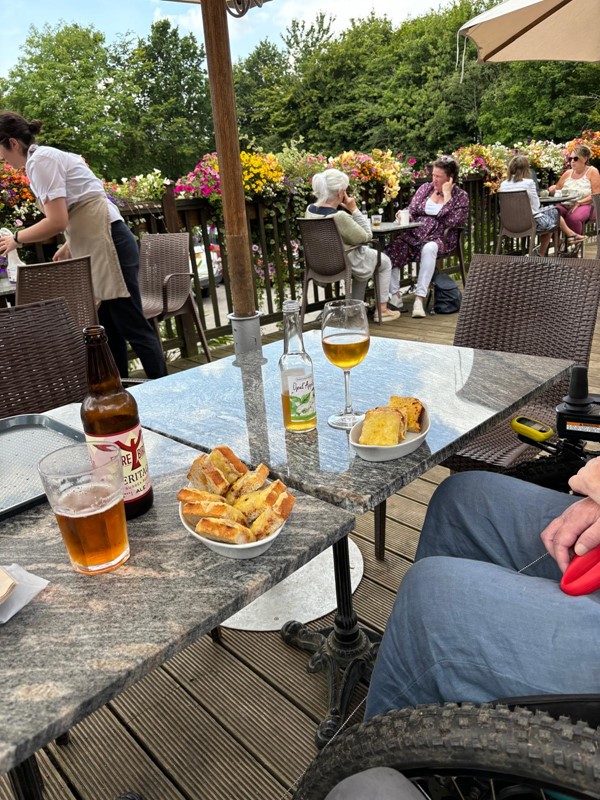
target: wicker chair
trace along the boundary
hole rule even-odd
[[[53,300],[0,309],[0,418],[17,414],[40,413],[68,403],[81,401],[87,391],[85,350],[82,337],[63,297]]]
[[[436,259],[435,272],[444,272],[444,260],[452,256],[458,256],[459,266],[463,287],[466,285],[466,278],[464,252],[464,239],[465,229],[461,226],[451,227],[445,229],[441,239],[445,240],[448,234],[453,231],[458,231],[458,236],[456,246],[453,250],[449,251],[446,255],[440,256]]]
[[[80,332],[85,326],[99,323],[91,276],[90,256],[60,261],[19,266],[17,275],[16,304],[20,305],[63,297]]]
[[[498,255],[501,251],[503,237],[516,238],[529,238],[528,255],[532,255],[537,231],[535,219],[531,210],[529,198],[526,191],[513,191],[511,192],[499,192],[498,197],[500,209],[500,229],[498,235],[496,251]],[[552,231],[553,235],[555,253],[559,252],[560,236],[560,227],[556,226]]]
[[[190,238],[188,233],[170,233],[166,234],[146,234],[142,236],[140,248],[140,267],[139,280],[144,316],[153,323],[160,341],[159,322],[185,314],[190,314],[196,326],[199,339],[205,353],[207,361],[212,361],[205,333],[192,292],[191,281],[193,274],[190,269]]]
[[[344,279],[347,294],[352,280],[352,268],[347,256],[348,251],[345,247],[335,221],[331,218],[314,219],[298,218],[305,264],[302,298],[301,315],[301,323],[303,327],[308,297],[308,284],[311,279],[318,284],[332,284]],[[373,275],[375,286],[375,296],[379,297],[377,273],[377,268]],[[381,321],[380,307],[377,300],[376,305],[379,323]],[[378,264],[381,257],[381,252],[375,241],[378,257]]]
[[[600,262],[594,260],[544,259],[527,257],[475,255],[472,261],[454,339],[454,345],[465,347],[570,359],[581,365],[588,365],[600,296]],[[496,471],[528,459],[538,453],[537,449],[520,443],[507,420],[478,437],[465,448],[447,460],[444,465],[455,471],[478,469]],[[519,411],[554,428],[556,419],[555,408],[567,392],[569,379],[565,379]]]

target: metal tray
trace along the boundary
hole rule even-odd
[[[37,465],[41,458],[53,451],[76,441],[85,441],[85,436],[82,432],[43,414],[26,414],[0,419],[0,519],[10,516],[45,499],[45,495],[37,469]]]

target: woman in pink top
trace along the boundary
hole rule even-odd
[[[562,190],[563,194],[575,195],[575,201],[568,204],[559,204],[557,207],[560,214],[565,220],[569,228],[579,235],[583,233],[584,224],[590,219],[593,211],[592,194],[600,193],[600,173],[595,167],[587,165],[592,154],[590,148],[585,145],[578,145],[571,149],[567,160],[572,167],[564,172],[557,183],[549,188],[550,194],[554,194],[555,190]]]

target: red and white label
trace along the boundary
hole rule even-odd
[[[138,425],[128,430],[114,434],[97,435],[85,433],[86,440],[95,444],[102,442],[117,444],[121,450],[124,485],[124,499],[125,503],[134,501],[145,495],[151,489],[151,485],[141,425]]]

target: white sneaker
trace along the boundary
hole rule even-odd
[[[388,301],[388,307],[390,307],[397,310],[402,309],[403,305],[403,299],[401,294],[399,292],[390,295]]]
[[[412,312],[412,318],[425,318],[426,314],[423,305],[423,298],[417,296],[414,301]]]

